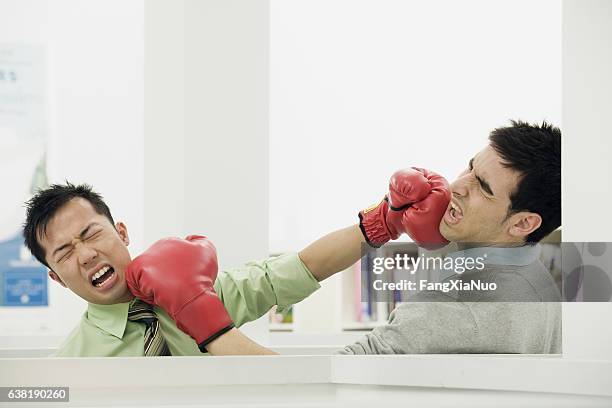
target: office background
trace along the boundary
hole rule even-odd
[[[610,193],[608,184],[584,185],[585,174],[609,175],[610,142],[604,137],[610,126],[604,119],[611,84],[588,72],[610,65],[610,52],[591,56],[589,48],[608,44],[606,35],[590,35],[606,17],[597,1],[585,7],[574,1],[467,1],[463,2],[349,1],[178,1],[1,1],[0,40],[3,44],[35,44],[44,48],[45,72],[47,176],[50,182],[90,182],[106,197],[116,219],[127,222],[135,255],[162,235],[209,234],[219,249],[222,268],[274,253],[297,250],[319,236],[354,222],[356,212],[384,195],[387,178],[395,169],[415,164],[435,169],[452,180],[485,143],[488,131],[512,118],[534,121],[549,120],[564,129],[564,240],[610,241],[605,208]],[[22,336],[63,336],[74,326],[85,308],[82,301],[64,288],[50,282],[48,308],[1,308],[0,332]],[[566,353],[610,355],[612,329],[605,323],[610,304],[564,305],[564,344]],[[304,331],[335,330],[341,316],[334,296],[343,293],[341,280],[331,280],[309,307],[309,315],[330,321],[312,326],[302,321]],[[265,318],[246,330],[259,341],[269,340]],[[4,173],[6,183],[24,182]],[[586,195],[589,211],[584,211]]]

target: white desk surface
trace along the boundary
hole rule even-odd
[[[612,361],[581,361],[552,356],[500,355],[425,355],[381,356],[284,355],[280,356],[135,358],[0,358],[0,386],[70,386],[70,406],[225,406],[298,407],[399,405],[410,402],[422,406],[476,407],[532,406],[562,407],[569,406],[612,406]]]

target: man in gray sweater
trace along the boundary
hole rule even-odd
[[[549,124],[535,125],[513,120],[511,125],[493,130],[489,137],[489,144],[469,161],[467,168],[450,186],[450,202],[444,200],[444,194],[418,202],[406,200],[406,196],[415,193],[413,184],[398,185],[392,177],[389,195],[379,205],[360,212],[360,228],[366,242],[376,248],[406,231],[418,245],[427,248],[439,247],[451,241],[459,250],[448,255],[445,259],[469,258],[482,260],[481,268],[451,275],[443,282],[478,282],[493,285],[497,290],[421,290],[391,313],[387,325],[376,328],[361,340],[344,348],[340,354],[469,353],[561,353],[561,308],[559,292],[548,270],[539,260],[540,250],[538,242],[561,225],[561,131]]]

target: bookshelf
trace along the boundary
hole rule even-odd
[[[273,332],[292,332],[293,330],[293,323],[280,323],[270,322],[269,326],[269,330]]]
[[[361,266],[360,261],[349,268],[334,275],[321,283],[321,288],[310,296],[283,313],[279,313],[274,309],[270,311],[270,332],[289,332],[307,334],[334,333],[365,331],[369,331],[375,327],[385,324],[392,309],[389,305],[383,302],[362,303],[360,290],[361,280]]]

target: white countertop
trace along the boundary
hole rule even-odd
[[[70,386],[71,406],[117,406],[118,400],[126,406],[165,404],[188,406],[195,403],[228,406],[276,406],[360,406],[368,400],[387,401],[391,404],[399,398],[416,398],[424,405],[447,406],[490,406],[493,400],[499,408],[501,397],[512,406],[524,406],[527,401],[532,406],[612,406],[612,361],[570,360],[555,356],[509,355],[414,355],[392,356],[283,355],[269,356],[132,358],[0,358],[0,386]]]

